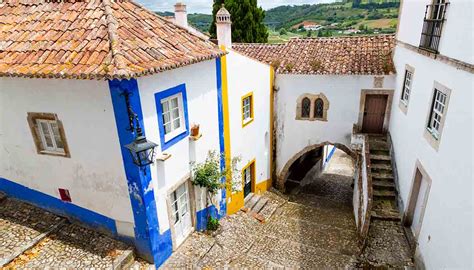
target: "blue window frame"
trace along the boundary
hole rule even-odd
[[[155,93],[155,100],[156,104],[159,128],[162,151],[165,151],[175,144],[189,135],[189,128],[188,113],[186,89],[185,83],[157,93]]]

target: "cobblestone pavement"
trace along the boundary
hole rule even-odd
[[[294,194],[288,197],[274,192],[264,193],[269,199],[269,204],[277,209],[273,215],[263,224],[243,212],[224,218],[221,223],[221,227],[214,236],[201,233],[193,233],[162,267],[162,269],[189,269],[193,268],[202,269],[222,269],[226,268],[241,269],[296,269],[300,268],[309,269],[342,269],[353,268],[358,264],[357,256],[359,252],[351,206],[352,194],[351,184],[352,164],[349,158],[349,163],[343,166],[329,166],[327,171],[319,177],[309,176],[315,178],[307,181],[308,185],[302,188],[298,194]],[[342,160],[336,155],[335,160],[346,162],[348,160]]]
[[[133,260],[133,251],[130,247],[103,234],[76,224],[71,224],[62,218],[30,205],[13,199],[7,198],[0,202],[0,269],[111,269],[129,260]]]

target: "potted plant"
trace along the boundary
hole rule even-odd
[[[193,124],[191,127],[191,135],[192,137],[196,137],[199,136],[200,132],[200,125],[196,124]]]

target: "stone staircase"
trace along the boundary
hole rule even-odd
[[[383,220],[400,222],[401,220],[397,205],[397,195],[390,153],[390,146],[385,136],[370,136],[369,139],[370,157],[373,192],[373,203],[371,215],[372,220]]]
[[[133,248],[119,241],[113,239],[97,231],[89,229],[78,224],[70,222],[64,218],[29,204],[7,197],[0,193],[0,269],[115,269],[129,269],[134,262],[135,257]]]

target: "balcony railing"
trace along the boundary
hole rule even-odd
[[[420,44],[420,48],[436,53],[438,53],[438,50],[443,24],[445,20],[446,8],[449,3],[435,3],[437,4],[427,5],[426,7],[423,27],[421,37]],[[444,2],[443,0],[440,1]]]

